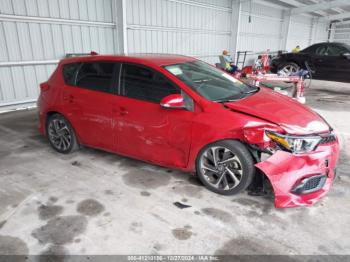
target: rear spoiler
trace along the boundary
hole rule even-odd
[[[94,51],[89,52],[91,53],[67,53],[65,56],[65,58],[77,57],[82,56],[87,56],[92,55],[90,56],[98,55],[98,53]]]

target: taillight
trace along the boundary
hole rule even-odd
[[[50,87],[48,83],[46,82],[42,83],[40,85],[41,92],[43,92],[49,90]]]

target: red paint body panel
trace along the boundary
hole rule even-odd
[[[113,105],[116,109],[117,115],[113,120],[114,131],[117,135],[116,148],[113,150],[119,153],[141,159],[164,166],[171,166],[179,168],[186,168],[191,141],[191,132],[194,113],[186,110],[175,110],[163,108],[157,104],[119,96],[113,96]]]
[[[282,151],[278,151],[273,155],[263,162],[259,162],[256,166],[266,174],[270,181],[273,187],[275,196],[275,206],[278,208],[311,205],[313,204],[323,197],[329,190],[332,184],[334,177],[334,172],[339,155],[339,146],[338,141],[333,143],[319,146],[316,151],[305,154],[293,154]],[[290,192],[295,185],[304,178],[317,175],[323,175],[328,173],[328,177],[324,186],[321,190],[311,193],[303,195],[297,195]],[[328,166],[326,166],[326,161],[328,161]]]
[[[235,139],[247,144],[254,144],[264,149],[270,144],[265,134],[266,129],[297,135],[316,134],[329,132],[329,127],[321,117],[308,108],[292,99],[262,87],[259,92],[238,101],[222,104],[206,100],[162,67],[166,65],[194,61],[194,58],[182,56],[151,55],[141,56],[95,56],[78,57],[62,60],[54,73],[43,87],[38,101],[39,113],[39,131],[44,134],[48,113],[58,112],[68,119],[76,133],[79,143],[139,159],[160,165],[187,171],[194,171],[197,156],[201,149],[209,144],[220,140]],[[136,63],[152,68],[165,76],[194,100],[194,110],[163,108],[158,104],[121,96],[116,94],[106,93],[65,85],[62,74],[62,65],[74,62],[100,61],[103,60]],[[288,207],[312,204],[324,195],[329,189],[332,183],[333,173],[339,154],[338,142],[320,146],[313,152],[299,155],[278,151],[268,159],[255,165],[267,175],[274,189],[276,198],[276,207]],[[307,176],[326,172],[326,168],[322,165],[327,158],[330,162],[329,168],[329,178],[324,188],[315,193],[299,196],[290,193],[291,188],[301,179]]]
[[[299,103],[297,103],[291,98],[265,88],[261,88],[260,92],[254,95],[236,102],[225,104],[229,107],[234,110],[247,113],[267,120],[279,125],[289,134],[300,135],[320,133],[329,132],[329,127],[320,116],[307,107]]]
[[[79,127],[75,130],[79,138],[80,143],[97,148],[106,149],[109,151],[113,151],[114,140],[115,138],[114,131],[112,127],[112,98],[111,94],[91,90],[64,85],[63,90],[63,104],[64,110],[73,127]]]

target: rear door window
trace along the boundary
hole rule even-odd
[[[122,64],[121,89],[121,94],[128,97],[151,102],[158,103],[162,100],[161,99],[171,94],[180,94],[181,90],[176,85],[172,83],[165,77],[160,73],[150,69],[143,66],[136,65],[132,64]]]
[[[98,62],[87,62],[82,64],[77,75],[75,84],[76,86],[88,89],[105,92],[113,92],[113,85],[115,77],[116,70],[118,66],[118,64],[114,62],[100,61]]]

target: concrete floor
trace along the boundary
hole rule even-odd
[[[350,121],[350,87],[337,88],[335,83],[329,88],[315,81],[312,88],[307,90],[307,103],[324,116],[336,129],[342,142],[342,151],[339,169],[339,176],[328,196],[314,206],[310,207],[275,210],[272,198],[252,197],[245,194],[227,197],[218,195],[208,191],[191,175],[147,164],[101,151],[85,148],[71,155],[61,155],[52,150],[45,139],[38,134],[36,127],[36,110],[13,112],[0,115],[0,254],[222,254],[350,254],[350,180],[349,173]],[[175,200],[192,206],[181,210],[174,205]]]

